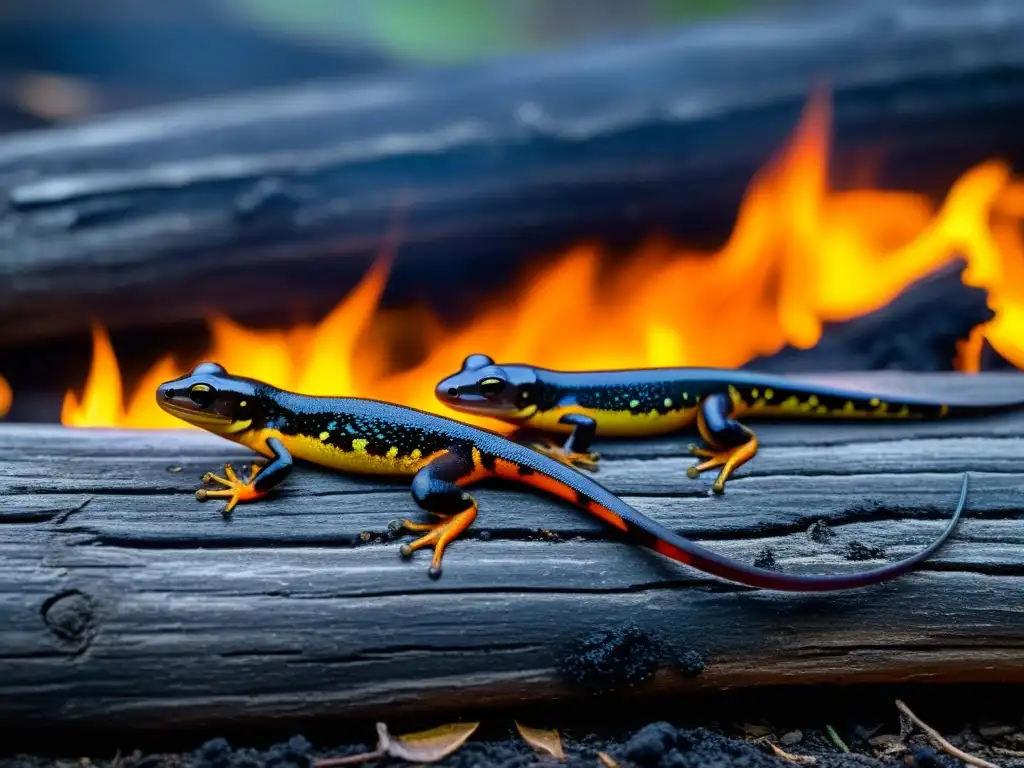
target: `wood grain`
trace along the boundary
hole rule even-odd
[[[705,671],[689,680],[668,665],[631,695],[709,687],[825,682],[1024,680],[1024,510],[1023,414],[964,422],[761,425],[762,450],[718,498],[710,493],[711,478],[690,481],[685,476],[687,438],[599,444],[605,459],[597,478],[640,510],[681,533],[749,563],[770,547],[778,567],[793,572],[835,572],[872,567],[922,548],[946,526],[965,470],[972,479],[963,521],[950,543],[917,572],[875,588],[817,596],[742,590],[633,546],[575,508],[511,486],[480,486],[481,515],[471,534],[448,550],[444,577],[435,583],[426,576],[426,556],[403,562],[385,532],[389,519],[417,513],[404,483],[338,476],[303,466],[272,499],[239,508],[231,520],[191,497],[201,475],[228,459],[242,464],[249,452],[199,431],[109,431],[11,425],[0,430],[0,719],[6,723],[160,725],[312,715],[363,715],[527,702],[579,693],[555,671],[569,643],[580,634],[630,621],[679,650],[702,653]],[[922,388],[959,400],[1012,399],[1024,391],[1024,374],[874,376],[851,377],[864,386]],[[809,527],[827,520],[831,538],[811,537]],[[873,552],[868,560],[855,559],[850,546]]]

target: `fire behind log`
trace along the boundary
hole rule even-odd
[[[910,285],[883,308],[845,322],[826,324],[819,342],[808,350],[787,347],[774,355],[754,359],[745,367],[781,373],[820,371],[872,371],[890,369],[924,372],[953,371],[959,345],[967,339],[973,329],[994,317],[985,291],[962,283],[963,260],[955,260]],[[83,344],[71,366],[65,348],[33,355],[32,364],[15,369],[12,384],[17,393],[8,421],[53,422],[60,416],[62,399],[68,385],[80,393],[78,382],[67,379],[69,371],[75,371],[77,381],[86,381],[86,399],[90,389],[102,388],[110,398],[117,398],[112,379],[85,379],[90,361],[80,353],[86,350]],[[140,373],[140,363],[166,351],[181,352],[181,331],[169,334],[148,336],[130,345],[118,344],[119,356],[132,363],[131,369]],[[440,407],[430,394],[438,371],[424,367],[421,374],[406,375],[407,389],[390,390],[393,400],[426,408]],[[156,423],[131,410],[120,421],[104,422],[81,420],[72,423],[84,426],[126,426],[149,427],[163,422],[164,414],[154,407]],[[127,378],[127,400],[139,393],[148,406],[150,398],[137,390],[140,381],[150,378],[143,374]],[[1012,367],[989,350],[984,360],[986,370]],[[198,333],[187,334],[189,352],[196,355],[205,345]],[[455,365],[462,359],[455,353],[446,364]],[[374,392],[336,392],[374,397]],[[259,350],[253,349],[248,354],[258,355]],[[123,403],[112,410],[120,412]]]
[[[426,293],[448,305],[469,286],[513,274],[523,256],[565,247],[584,237],[631,241],[660,228],[688,241],[721,238],[731,226],[737,201],[750,177],[791,128],[808,93],[824,79],[834,89],[839,137],[838,164],[852,180],[865,155],[887,157],[881,181],[938,194],[972,164],[996,155],[1013,159],[1024,118],[1024,6],[1014,0],[961,0],[942,3],[868,1],[822,6],[799,17],[724,22],[709,34],[703,27],[658,38],[504,61],[473,69],[430,71],[310,86],[119,116],[76,127],[12,137],[0,143],[0,189],[6,200],[0,219],[0,343],[43,340],[84,332],[94,318],[114,329],[144,328],[201,318],[211,307],[242,321],[326,311],[364,269],[403,192],[410,196],[405,243],[391,293],[400,302]]]

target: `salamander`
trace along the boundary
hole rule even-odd
[[[477,500],[463,488],[486,478],[499,478],[539,489],[580,507],[655,552],[718,577],[754,588],[818,592],[855,588],[895,578],[933,554],[954,531],[963,508],[968,484],[965,475],[958,504],[947,529],[930,546],[903,560],[871,570],[841,575],[792,575],[747,565],[695,544],[635,510],[603,486],[567,464],[495,433],[438,415],[395,404],[362,398],[311,396],[279,389],[257,380],[230,374],[216,362],[204,362],[182,377],[160,384],[155,395],[160,407],[180,420],[247,447],[267,458],[243,478],[226,464],[223,476],[207,473],[202,482],[219,485],[220,489],[199,488],[196,499],[226,498],[225,512],[230,514],[237,504],[261,499],[290,476],[295,458],[341,472],[411,477],[411,494],[418,507],[440,518],[438,522],[395,521],[392,532],[407,531],[423,535],[399,549],[403,558],[424,547],[434,548],[428,574],[435,579],[441,575],[443,553],[477,518]]]
[[[893,397],[848,387],[802,382],[793,378],[729,369],[688,367],[572,372],[550,370],[526,364],[499,364],[483,353],[466,357],[460,370],[436,383],[435,397],[455,411],[494,418],[519,427],[547,433],[569,433],[563,444],[536,442],[532,447],[560,461],[594,472],[600,455],[590,449],[597,434],[618,437],[654,436],[694,430],[707,445],[689,444],[688,451],[701,460],[686,469],[691,479],[709,470],[720,468],[711,490],[722,494],[731,475],[757,454],[759,438],[740,419],[763,417],[810,419],[912,420],[978,416],[1022,408],[1024,401],[984,404],[955,404],[919,397]]]

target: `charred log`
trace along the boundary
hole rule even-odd
[[[969,165],[997,154],[1013,159],[1024,118],[1024,7],[1011,0],[831,4],[791,17],[732,21],[658,38],[501,61],[483,67],[382,75],[134,113],[0,141],[0,186],[6,202],[0,214],[0,343],[26,342],[84,332],[93,317],[118,330],[200,319],[212,307],[246,322],[327,310],[352,286],[383,237],[400,199],[408,201],[403,248],[389,298],[447,297],[513,275],[522,257],[567,246],[584,236],[621,244],[662,229],[692,242],[725,235],[745,184],[791,130],[810,91],[824,81],[835,91],[839,176],[850,175],[865,150],[887,156],[880,181],[941,193]]]
[[[923,372],[949,371],[953,369],[958,343],[967,339],[972,329],[992,319],[994,314],[987,302],[987,293],[982,289],[965,286],[961,277],[966,263],[958,259],[908,286],[892,301],[875,311],[846,321],[824,324],[820,341],[807,350],[788,346],[771,356],[752,360],[745,368],[782,373],[821,371],[862,371],[899,370]],[[982,360],[981,370],[1001,370],[1014,367],[988,346]]]
[[[964,470],[972,476],[963,522],[950,543],[916,573],[876,588],[813,596],[747,591],[692,571],[623,541],[596,520],[542,496],[503,487],[480,487],[481,516],[468,537],[451,546],[441,581],[428,580],[423,557],[404,563],[387,531],[388,521],[414,512],[407,485],[299,469],[276,497],[238,509],[231,521],[191,497],[201,475],[228,459],[241,464],[249,454],[204,433],[91,431],[9,426],[0,431],[0,717],[5,724],[180,726],[317,715],[375,717],[534,702],[587,695],[596,686],[626,686],[634,697],[694,690],[823,682],[1023,682],[1024,629],[1017,617],[1024,594],[1024,543],[1018,523],[1024,464],[1024,414],[966,422],[760,426],[762,450],[719,498],[708,491],[711,480],[687,480],[685,440],[604,442],[600,480],[645,513],[718,551],[792,572],[831,572],[867,568],[908,555],[937,537],[951,514]],[[1020,395],[1021,374],[989,374],[978,377],[921,374],[900,382],[957,398],[1005,400]],[[632,673],[612,677],[588,667],[578,650],[625,640],[634,652]],[[893,374],[875,374],[860,383],[885,385]]]

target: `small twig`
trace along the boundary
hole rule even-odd
[[[997,753],[1013,757],[1024,757],[1024,751],[1018,750],[997,746],[991,746],[990,748]]]
[[[845,753],[850,753],[849,749],[831,725],[827,724],[825,726],[830,738],[839,749]]]
[[[779,747],[770,741],[766,741],[766,743],[777,756],[788,761],[796,763],[816,763],[816,757],[807,755],[797,755],[789,753]]]
[[[1000,768],[999,766],[983,759],[966,753],[954,746],[945,739],[934,729],[926,724],[911,711],[902,701],[897,699],[895,703],[899,710],[931,739],[934,745],[956,758],[968,764],[982,768]]]

